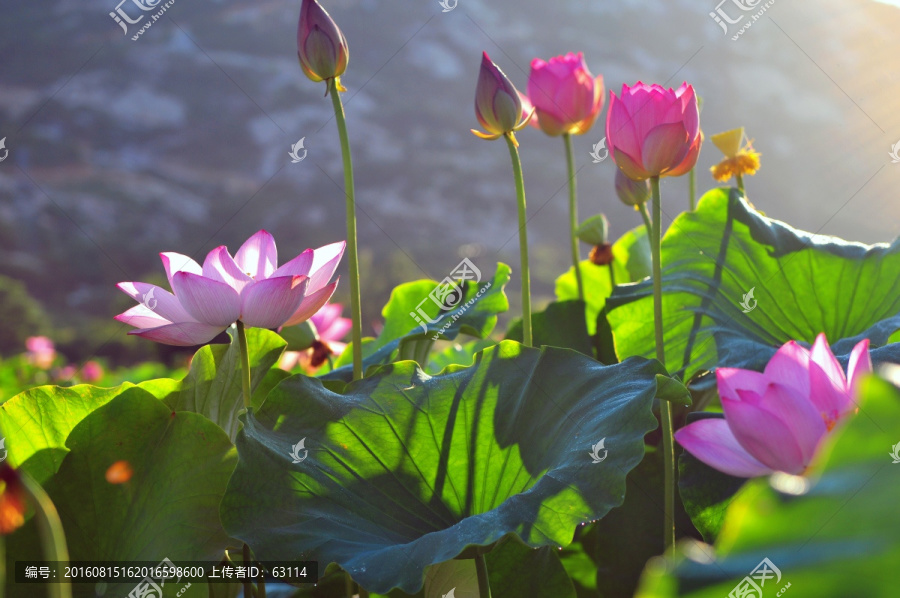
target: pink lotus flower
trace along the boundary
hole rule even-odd
[[[693,87],[684,82],[677,90],[663,88],[658,85],[648,85],[638,82],[634,87],[623,85],[620,98],[612,92],[606,127],[606,135],[610,153],[618,167],[631,179],[639,181],[653,177],[680,176],[690,171],[696,163],[702,142],[697,101]]]
[[[312,80],[317,82],[338,77],[345,72],[349,59],[349,52],[346,40],[341,31],[331,17],[319,4],[316,0],[303,0],[298,25],[297,39],[299,60],[304,73]]]
[[[718,387],[725,418],[701,419],[681,428],[675,435],[676,440],[689,452],[704,463],[727,474],[739,477],[755,477],[779,471],[797,475],[805,472],[823,439],[845,415],[855,410],[854,396],[857,382],[861,376],[872,371],[867,339],[859,342],[851,352],[847,377],[831,351],[824,334],[819,334],[810,352],[792,340],[782,346],[768,363],[763,373],[733,368],[716,369]]]
[[[93,383],[102,379],[104,375],[104,370],[100,363],[94,360],[88,360],[83,366],[81,370],[81,377],[84,382]]]
[[[346,349],[346,344],[341,342],[345,337],[352,327],[352,319],[342,317],[343,307],[340,303],[326,305],[310,318],[316,329],[318,337],[311,348],[304,351],[288,351],[284,353],[279,363],[279,367],[284,370],[289,371],[300,365],[306,372],[311,373],[318,369],[331,355],[338,356]]]
[[[528,96],[521,99],[526,112],[530,112],[533,106],[536,112],[530,123],[552,137],[568,133],[573,134],[582,134],[590,130],[603,105],[604,88],[602,75],[593,77],[583,59],[583,53],[576,54],[571,53],[551,58],[549,62],[536,58],[532,62],[527,88]]]
[[[261,230],[244,243],[233,258],[224,245],[212,250],[207,256],[202,267],[189,257],[175,253],[160,254],[173,294],[157,286],[139,282],[122,282],[117,287],[141,303],[115,318],[137,328],[129,333],[169,345],[190,346],[208,342],[230,325],[239,320],[246,326],[271,329],[300,323],[308,319],[326,303],[334,292],[337,282],[329,283],[343,254],[345,242],[334,243],[315,250],[309,248],[292,260],[278,267],[275,240],[267,231]]]
[[[56,357],[55,347],[53,341],[47,337],[43,336],[35,336],[27,338],[25,343],[28,361],[40,369],[46,370],[50,368]]]
[[[484,52],[476,89],[475,107],[476,117],[487,133],[472,129],[473,134],[484,139],[496,139],[506,134],[511,134],[527,125],[532,113],[523,113],[523,107],[520,93],[497,65],[492,62],[488,55]]]

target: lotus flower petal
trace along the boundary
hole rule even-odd
[[[297,310],[303,302],[309,279],[303,276],[286,276],[284,277],[274,277],[259,281],[245,289],[242,295],[241,321],[247,326],[272,329],[282,326]]]
[[[174,323],[155,328],[133,330],[128,333],[160,343],[177,346],[193,346],[207,343],[224,330],[224,328],[196,322],[185,322],[181,323]]]
[[[303,322],[309,319],[325,305],[331,297],[339,281],[336,281],[306,296],[300,306],[284,325],[289,326],[295,325]]]
[[[678,430],[675,434],[675,439],[697,459],[718,470],[736,477],[755,477],[769,474],[775,471],[760,462],[743,448],[736,438],[725,419],[709,418],[696,421]]]
[[[223,328],[235,322],[240,317],[241,302],[240,297],[234,289],[224,283],[186,272],[178,272],[173,278],[175,294],[186,311],[197,321],[212,326]]]
[[[235,255],[234,260],[240,269],[250,277],[259,280],[267,278],[277,269],[277,251],[274,239],[271,234],[264,230],[260,230],[248,239],[241,247]]]

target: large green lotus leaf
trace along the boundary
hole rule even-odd
[[[533,548],[526,545],[512,534],[499,541],[494,549],[485,558],[488,571],[492,598],[519,598],[523,596],[534,598],[576,598],[574,586],[561,562],[558,549],[548,546]]]
[[[496,325],[497,315],[509,309],[509,303],[504,291],[510,277],[510,267],[499,262],[493,280],[477,283],[465,281],[463,297],[452,310],[443,310],[432,300],[428,298],[438,285],[438,281],[424,280],[401,284],[393,290],[390,299],[383,309],[384,328],[376,339],[363,345],[364,369],[391,362],[398,349],[402,350],[404,344],[426,342],[435,337],[441,340],[452,340],[462,333],[481,339],[486,339]],[[352,347],[348,347],[336,362],[336,369],[322,377],[329,379],[342,379],[348,381],[352,378]],[[422,318],[426,328],[422,327],[410,313],[419,313],[420,308],[427,318]]]
[[[128,397],[149,393],[158,398],[166,396],[177,388],[178,382],[171,380],[155,380],[136,385],[128,383],[112,388],[101,388],[88,385],[77,385],[72,387],[42,386],[23,392],[0,405],[0,427],[5,435],[9,461],[14,466],[18,467],[42,484],[56,472],[69,450],[66,446],[66,439],[74,427],[88,415],[117,396]]]
[[[776,575],[763,585],[764,596],[773,596],[790,582],[786,596],[893,598],[897,595],[896,572],[900,557],[900,511],[897,507],[900,468],[890,454],[900,438],[900,390],[883,380],[870,376],[861,386],[859,413],[828,438],[807,479],[781,475],[753,480],[745,485],[729,507],[716,546],[718,558],[709,563],[714,548],[703,544],[684,549],[688,557],[677,563],[648,565],[638,597],[647,598],[687,597],[694,598],[723,598],[766,557],[780,572],[780,581]]]
[[[55,473],[67,451],[66,439],[73,428],[93,411],[117,397],[146,392],[162,400],[174,411],[191,411],[203,414],[226,430],[232,439],[236,434],[238,425],[237,413],[243,406],[237,343],[229,345],[206,345],[195,354],[188,375],[181,381],[166,379],[152,380],[136,385],[126,383],[110,389],[81,384],[73,387],[43,386],[23,392],[0,405],[0,428],[5,435],[10,462],[42,483]],[[287,375],[278,370],[269,369],[278,361],[285,343],[277,334],[266,330],[250,329],[247,333],[251,367],[252,404],[259,406],[271,388]]]
[[[163,401],[174,411],[188,411],[203,414],[226,431],[231,439],[235,438],[239,424],[237,416],[243,409],[242,377],[239,344],[235,338],[230,344],[208,345],[201,348],[193,357],[190,370],[177,391],[168,395]],[[280,372],[270,373],[272,367],[278,362],[287,343],[277,334],[268,330],[251,328],[246,331],[251,374],[251,404],[256,407],[262,404],[268,391],[285,376]]]
[[[222,518],[229,533],[249,543],[259,558],[309,558],[324,563],[337,562],[368,590],[383,593],[395,587],[411,593],[421,588],[425,567],[454,558],[470,545],[489,545],[512,532],[534,547],[569,544],[576,524],[601,517],[624,499],[625,474],[642,459],[644,434],[657,426],[651,410],[660,364],[638,358],[607,367],[574,351],[547,347],[537,350],[507,340],[478,354],[471,368],[451,367],[438,376],[428,376],[411,361],[390,364],[347,386],[343,395],[330,392],[315,378],[291,376],[272,391],[259,412],[247,414],[236,442],[241,457],[222,504]],[[604,460],[594,464],[590,447],[605,439]]]
[[[585,321],[585,303],[579,300],[551,302],[544,310],[532,314],[533,346],[540,346],[546,345],[574,349],[593,358],[593,348],[591,338],[588,334]],[[511,323],[505,337],[510,340],[522,342],[522,318],[517,318]]]
[[[865,337],[871,339],[873,361],[900,360],[900,345],[885,346],[891,334],[900,329],[900,292],[896,289],[900,275],[900,242],[868,246],[801,231],[755,212],[737,190],[715,189],[704,195],[695,211],[682,213],[674,221],[662,241],[663,313],[667,369],[691,379],[699,371],[726,366],[760,370],[779,346],[792,339],[811,343],[818,333],[825,332],[835,353],[844,365],[854,344]],[[610,319],[618,357],[655,355],[652,291],[649,281],[617,288],[610,300]]]
[[[64,528],[70,556],[73,560],[161,561],[165,558],[175,561],[198,560],[218,561],[229,541],[218,517],[218,507],[236,462],[236,452],[223,430],[203,416],[188,412],[173,412],[155,397],[139,389],[133,389],[91,412],[71,431],[66,442],[68,451],[58,471],[43,485],[58,511]],[[106,476],[109,466],[120,461],[127,461],[133,473],[129,481],[119,484],[108,483]],[[30,545],[36,533],[33,519],[12,538]],[[109,585],[108,595],[126,595],[135,584]]]
[[[436,374],[451,365],[459,365],[467,367],[474,363],[474,356],[480,351],[497,343],[488,339],[478,339],[463,343],[454,343],[446,347],[441,351],[433,352],[430,357],[426,370],[429,374]]]
[[[641,226],[627,232],[612,245],[613,259],[613,275],[616,285],[638,281],[651,274],[650,249],[645,227]],[[613,289],[608,266],[595,265],[588,260],[582,260],[580,264],[585,293],[586,311],[586,321],[589,334],[595,335],[597,327],[597,319]],[[562,301],[579,299],[574,267],[570,267],[568,271],[556,279],[555,287],[557,300]]]

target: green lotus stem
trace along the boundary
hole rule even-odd
[[[480,598],[491,598],[491,593],[490,589],[488,572],[485,560],[484,555],[477,551],[474,561],[475,560],[476,571]]]
[[[692,212],[695,208],[696,188],[696,168],[692,168],[689,173],[689,177],[688,181],[689,187],[689,208]]]
[[[741,192],[742,194],[746,195],[744,187],[743,176],[739,173],[735,175],[736,179],[737,187]]]
[[[254,590],[254,586],[250,580],[245,580],[243,583],[244,597],[254,597],[259,595]],[[249,546],[244,542],[242,549],[242,559],[245,566],[250,567],[252,563]],[[259,586],[264,586],[264,582],[260,581]]]
[[[35,516],[44,556],[47,561],[69,562],[69,556],[63,527],[57,511],[50,498],[41,486],[28,475],[18,470],[14,475],[18,475],[26,497],[35,508]],[[47,584],[48,593],[51,598],[72,598],[71,584],[67,581]]]
[[[251,379],[249,353],[245,328],[243,322],[238,319],[237,324],[237,335],[239,343],[241,356],[241,373],[244,407],[248,410],[251,406]]]
[[[568,132],[562,135],[565,145],[568,177],[569,195],[570,237],[573,265],[575,272],[579,299],[584,301],[584,293],[582,275],[580,269],[580,259],[578,241],[576,231],[579,225],[578,220],[577,191],[577,184],[574,160],[574,155],[571,136]]]
[[[347,249],[349,264],[351,314],[352,326],[353,379],[357,380],[363,378],[362,349],[362,325],[360,284],[357,242],[357,231],[353,167],[344,111],[337,85],[337,78],[328,80],[329,90],[332,100],[341,146],[345,184],[347,240]]]
[[[530,279],[528,252],[526,205],[524,185],[521,163],[515,141],[510,133],[505,138],[509,148],[514,174],[518,204],[518,215],[520,250],[520,258],[522,281],[521,291],[522,295],[523,327],[523,344],[529,347],[533,345],[532,333]]]
[[[661,204],[659,176],[651,177],[653,211],[652,232],[650,236],[653,276],[654,322],[657,359],[665,366],[665,358],[663,324],[661,266]],[[663,443],[665,511],[664,532],[664,545],[667,551],[675,546],[675,523],[674,519],[675,501],[675,463],[673,446],[674,442],[671,405],[669,401],[661,400],[659,404]]]

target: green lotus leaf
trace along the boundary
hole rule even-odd
[[[443,309],[428,296],[441,284],[432,280],[423,280],[401,284],[394,289],[388,302],[383,309],[384,327],[376,339],[363,343],[363,366],[365,371],[374,366],[385,364],[395,360],[397,351],[410,356],[418,354],[414,348],[407,345],[420,344],[426,354],[433,340],[453,340],[461,333],[481,339],[486,339],[496,325],[497,315],[509,309],[509,303],[504,291],[510,277],[510,267],[499,262],[493,280],[476,283],[470,280],[465,282],[461,299],[453,304],[453,309]],[[340,379],[348,381],[352,379],[352,347],[348,347],[336,362],[336,369],[324,375],[325,379]]]
[[[756,212],[737,190],[715,189],[702,197],[696,210],[677,216],[662,241],[663,309],[666,363],[668,370],[689,380],[698,372],[724,366],[761,370],[778,347],[791,339],[811,343],[819,333],[825,332],[835,354],[845,364],[853,345],[863,338],[871,339],[873,362],[900,360],[900,345],[887,345],[890,335],[900,328],[900,294],[895,289],[900,276],[900,241],[870,246],[800,231]],[[652,289],[649,281],[617,287],[608,304],[617,356],[655,356]]]
[[[319,380],[303,376],[287,378],[273,390],[260,410],[246,415],[236,443],[241,457],[220,509],[229,534],[248,543],[260,559],[307,558],[343,566],[365,589],[382,594],[395,587],[412,594],[422,587],[425,568],[458,556],[469,546],[489,546],[512,532],[532,547],[566,545],[578,523],[598,519],[624,500],[625,475],[642,460],[645,434],[658,425],[651,410],[659,362],[635,359],[607,367],[574,351],[549,347],[534,350],[506,340],[477,354],[473,367],[450,367],[439,375],[429,376],[410,360],[386,365],[337,394],[326,389]],[[590,456],[603,439],[601,462]]]

